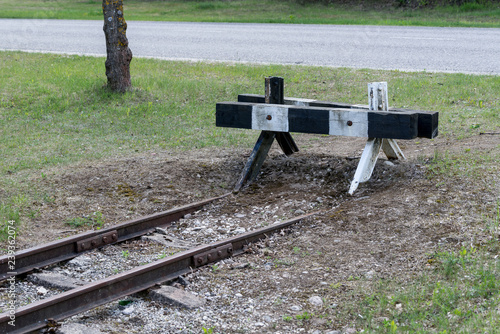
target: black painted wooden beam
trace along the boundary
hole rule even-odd
[[[434,111],[428,111],[394,108],[389,108],[389,112],[396,112],[407,113],[412,112],[418,115],[418,132],[417,137],[426,138],[435,138],[438,134],[438,123],[439,113]],[[368,105],[360,105],[337,102],[332,102],[298,98],[290,98],[284,97],[284,104],[288,105],[310,107],[333,108],[339,108],[352,109],[367,110],[369,109]],[[265,95],[249,94],[240,94],[238,97],[238,102],[257,103],[265,103]]]
[[[433,131],[432,124],[427,125],[419,133],[419,111],[372,111],[364,109],[331,108],[252,103],[232,102],[222,102],[216,104],[216,126],[221,127],[229,127],[278,132],[295,132],[376,138],[399,139],[411,139],[428,134],[427,138],[432,138]]]

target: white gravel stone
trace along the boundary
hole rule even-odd
[[[318,296],[313,296],[308,299],[308,300],[310,304],[316,307],[322,307],[324,304],[322,298]]]

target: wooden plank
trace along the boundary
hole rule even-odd
[[[281,148],[285,154],[285,155],[289,156],[296,152],[300,151],[289,132],[276,132],[275,135],[276,135],[276,139]]]
[[[243,104],[235,106],[231,104],[225,103],[217,103],[216,110],[216,127],[228,127],[250,129],[252,128],[252,105],[245,105]]]
[[[394,112],[401,112],[405,113],[410,112],[418,113],[418,137],[431,139],[437,137],[438,133],[438,121],[439,113],[435,111],[415,110],[411,109],[393,108],[389,108],[389,111]],[[369,110],[369,106],[360,104],[350,104],[338,102],[321,101],[317,100],[297,98],[284,97],[284,104],[289,105],[309,107],[334,108],[359,109],[364,110]],[[255,103],[265,103],[265,95],[249,94],[240,94],[238,97],[238,102]]]
[[[306,106],[306,107],[310,106],[330,108],[351,108],[368,109],[368,106],[351,104],[344,103],[338,102],[331,102],[302,98],[284,97],[283,101],[285,105]],[[238,102],[257,103],[265,103],[265,96],[256,94],[239,94],[238,97]]]
[[[390,109],[390,111],[405,112],[418,112],[418,137],[431,139],[438,136],[438,127],[439,113],[432,111],[425,111],[409,109]]]
[[[280,132],[298,132],[374,138],[405,139],[415,139],[418,134],[418,112],[386,112],[357,109],[331,108],[307,107],[298,107],[287,105],[260,104],[233,102],[222,102],[216,104],[216,125],[222,127],[229,127]],[[328,131],[325,123],[328,119]]]
[[[265,101],[262,103],[271,104],[284,104],[284,79],[280,77],[265,77]]]

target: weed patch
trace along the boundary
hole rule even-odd
[[[500,321],[500,316],[496,310],[499,304],[498,298],[500,290],[500,261],[483,251],[478,251],[474,248],[463,248],[456,253],[450,252],[441,252],[432,256],[436,259],[433,272],[422,276],[415,282],[404,288],[398,288],[381,282],[376,293],[367,297],[364,302],[364,316],[360,323],[369,333],[375,332],[392,333],[397,331],[408,332],[434,331],[439,333],[495,331]]]
[[[64,222],[68,225],[74,228],[84,227],[85,226],[98,229],[102,228],[104,224],[104,220],[103,216],[101,212],[93,212],[92,214],[87,216],[81,217],[76,217]]]

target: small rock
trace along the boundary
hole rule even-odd
[[[312,325],[317,327],[326,325],[328,322],[328,320],[323,318],[313,318],[311,321],[311,323]]]
[[[236,218],[243,218],[247,216],[245,214],[237,213],[235,215]]]
[[[373,279],[374,275],[375,275],[375,271],[371,270],[366,273],[365,274],[366,279],[370,280]]]
[[[158,243],[164,245],[168,247],[184,249],[189,249],[194,247],[195,245],[189,242],[170,236],[163,234],[156,233],[150,235],[142,236],[141,239]],[[197,228],[193,228],[193,232],[195,229]]]
[[[257,322],[253,325],[256,327],[264,327],[265,325],[265,323],[261,322]]]
[[[155,229],[155,233],[156,232],[163,235],[168,235],[168,231],[167,233],[166,229],[160,227],[156,227]]]
[[[327,332],[324,334],[341,334],[343,333],[339,330],[335,330]]]
[[[273,320],[269,315],[265,315],[261,318],[266,322],[271,323]]]
[[[73,266],[76,267],[84,267],[92,264],[93,260],[90,258],[86,256],[78,256],[67,263],[67,265]]]
[[[160,289],[150,290],[149,294],[150,298],[164,304],[171,304],[187,308],[192,309],[203,306],[205,304],[205,300],[198,297],[184,290],[175,288],[171,286],[162,286]]]
[[[244,296],[243,295],[239,293],[236,293],[235,296],[236,298],[240,298]]]
[[[135,310],[134,306],[130,306],[126,308],[121,312],[125,315],[129,315],[132,314]]]
[[[345,328],[344,331],[345,334],[352,334],[356,333],[356,329],[354,328]]]
[[[49,291],[43,287],[38,287],[37,290],[37,294],[40,295],[44,295]]]
[[[292,305],[290,308],[290,310],[297,312],[301,311],[302,309],[303,308],[299,305]]]
[[[396,165],[392,162],[387,160],[387,161],[384,162],[385,166],[386,165],[391,167]]]
[[[246,268],[250,266],[250,263],[235,263],[232,265],[232,269],[242,269]]]
[[[321,297],[317,296],[313,296],[308,299],[309,303],[316,307],[322,307],[323,305],[323,301]]]
[[[237,234],[245,233],[246,231],[247,230],[243,227],[240,227],[236,228],[233,232]]]
[[[64,324],[58,329],[57,333],[62,334],[97,334],[102,333],[100,330],[93,328],[88,327],[82,324],[74,323],[67,323],[69,324]],[[117,319],[120,320],[122,319]]]
[[[295,211],[295,214],[300,215],[306,214],[305,213],[305,211],[304,211],[300,209],[299,209]]]
[[[80,280],[76,279],[57,273],[48,272],[46,273],[35,273],[27,277],[29,278],[27,279],[39,285],[42,285],[46,287],[53,287],[65,291],[73,289],[79,286],[85,285],[85,282]]]
[[[182,276],[180,276],[178,277],[178,281],[181,285],[185,286],[188,286],[190,283],[187,279]]]
[[[398,313],[398,314],[402,313],[403,309],[403,307],[401,303],[397,303],[395,306],[396,310]]]

